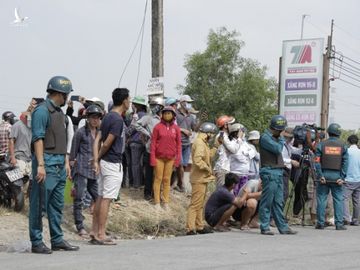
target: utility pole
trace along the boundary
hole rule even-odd
[[[152,0],[152,77],[164,77],[163,54],[163,46],[164,42],[163,41],[163,0]]]
[[[322,97],[321,118],[321,127],[325,129],[328,125],[329,105],[329,96],[330,82],[329,73],[331,56],[333,32],[334,21],[332,18],[331,25],[331,33],[329,37],[328,35],[326,54],[324,55],[323,62],[323,82]]]

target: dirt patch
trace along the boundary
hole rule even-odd
[[[149,239],[157,237],[168,237],[184,235],[185,231],[186,217],[186,211],[189,204],[189,197],[184,193],[180,193],[173,191],[171,194],[171,200],[168,210],[156,210],[152,203],[148,202],[143,199],[143,190],[137,190],[121,189],[121,195],[120,204],[118,208],[112,206],[109,215],[108,232],[118,238],[127,239]],[[11,210],[0,207],[0,247],[9,245],[16,242],[29,240],[28,225],[28,202],[26,202],[25,209],[20,213],[16,213]],[[63,226],[64,238],[68,240],[84,240],[76,234],[72,212],[72,206],[69,205],[64,208]],[[84,210],[85,222],[85,226],[88,230],[91,227],[92,217],[88,209]],[[47,218],[43,218],[44,231],[43,236],[46,243],[49,243],[49,232]]]

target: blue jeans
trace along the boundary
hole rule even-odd
[[[273,214],[273,218],[279,231],[282,232],[289,230],[288,224],[286,222],[283,213],[283,169],[275,169],[265,168],[260,172],[260,176],[262,180],[262,194],[259,207],[259,211],[260,227],[261,231],[265,231],[269,230],[271,212]]]
[[[83,176],[77,174],[74,178],[75,195],[73,207],[74,219],[77,230],[79,231],[84,228],[83,222],[84,218],[83,214],[82,216],[82,211],[84,203],[83,203],[85,195],[85,191],[88,191],[93,201],[95,202],[98,196],[98,184],[96,179],[89,179]]]
[[[182,155],[181,159],[182,158],[181,162],[182,166],[186,167],[188,165],[190,157],[191,151],[191,145],[182,145]]]
[[[330,183],[326,184],[318,184],[317,187],[317,224],[324,226],[325,222],[325,210],[327,202],[327,198],[330,190],[333,198],[334,211],[335,223],[336,227],[343,225],[343,187],[338,185],[335,183]]]

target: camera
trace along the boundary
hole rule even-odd
[[[293,131],[294,137],[294,145],[303,145],[304,149],[306,147],[310,147],[309,143],[310,144],[315,141],[317,135],[317,131],[321,129],[316,126],[316,124],[308,124],[304,123],[304,124],[296,126],[295,127]]]

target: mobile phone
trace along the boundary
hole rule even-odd
[[[71,96],[70,99],[71,101],[75,101],[79,102],[80,98],[80,96],[78,95],[73,95],[75,96]]]
[[[35,99],[36,104],[38,104],[42,103],[45,99],[43,98],[33,98],[34,101]]]
[[[224,131],[220,131],[219,133],[219,137],[222,139],[224,136]]]

